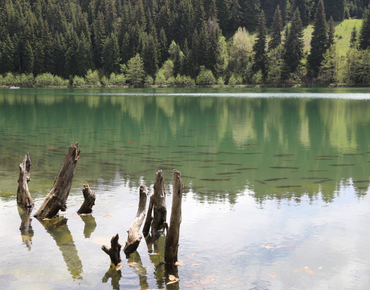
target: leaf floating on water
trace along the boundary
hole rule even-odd
[[[302,186],[300,185],[287,185],[283,186],[276,186],[276,188],[298,188]]]
[[[306,267],[308,266],[304,267],[305,271],[309,274],[312,275],[313,274],[312,270],[308,267]]]
[[[178,261],[175,263],[175,266],[185,266],[184,261],[182,260]]]
[[[57,148],[53,147],[47,147],[48,149],[55,150]]]
[[[191,275],[195,276],[199,276],[203,274],[200,273],[196,273]]]
[[[274,157],[290,157],[294,156],[294,154],[275,154]]]
[[[195,264],[191,264],[191,266],[200,266],[202,264],[193,263]]]
[[[328,165],[331,166],[355,166],[355,164],[330,164],[332,165]]]
[[[194,257],[195,255],[195,253],[191,253],[193,254],[190,256]]]
[[[303,269],[296,269],[296,270],[292,272],[295,273],[303,271]]]
[[[297,167],[269,167],[272,169],[300,169]]]
[[[161,254],[159,253],[149,253],[150,256],[159,256]]]
[[[287,178],[271,178],[273,179],[268,179],[262,181],[275,181],[289,179]]]
[[[225,280],[228,281],[234,278],[236,276],[232,276],[234,277],[231,277]]]
[[[322,266],[318,267],[318,270],[321,270],[322,268]]]
[[[170,281],[174,281],[178,279],[179,278],[177,278],[173,275],[169,275],[169,279]]]
[[[260,245],[261,247],[266,248],[272,250],[274,249],[274,247],[266,245]]]
[[[120,271],[118,270],[122,269],[123,266],[122,263],[118,263],[116,266],[116,271]]]
[[[128,265],[135,266],[138,264],[135,262],[128,262]]]
[[[276,274],[274,272],[270,274],[266,274],[269,276],[273,278],[277,277],[276,276]]]
[[[231,283],[234,284],[241,282],[242,281],[238,280],[233,282]]]
[[[201,281],[201,285],[205,285],[208,284],[216,282],[215,281],[215,279],[213,278],[211,278],[204,281]]]

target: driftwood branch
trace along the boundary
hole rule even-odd
[[[26,208],[33,208],[34,204],[32,200],[31,196],[29,192],[28,183],[31,179],[30,178],[30,168],[32,164],[30,158],[29,153],[27,152],[24,158],[22,163],[19,166],[20,172],[19,174],[17,194],[17,202],[21,207]]]
[[[58,176],[55,181],[53,187],[50,192],[45,199],[43,203],[34,216],[40,220],[47,218],[52,218],[57,214],[59,210],[65,211],[67,207],[66,202],[67,198],[68,198],[75,172],[76,167],[79,159],[80,151],[78,148],[78,143],[74,144],[76,145],[71,145],[70,147]]]
[[[104,245],[102,246],[102,250],[107,254],[109,255],[112,263],[117,266],[121,261],[120,253],[121,247],[121,246],[118,242],[119,236],[117,233],[111,240],[111,248],[109,249]]]
[[[160,235],[163,231],[166,226],[166,213],[167,215],[166,200],[164,182],[164,178],[162,174],[162,170],[159,170],[156,175],[156,180],[154,185],[153,202],[153,217],[151,225],[151,233],[152,237],[156,237]]]
[[[173,169],[173,195],[171,217],[170,222],[170,226],[166,237],[165,246],[165,253],[164,258],[166,265],[173,265],[177,262],[178,256],[178,250],[180,230],[181,218],[182,220],[181,211],[183,185],[181,179],[181,173]]]
[[[123,251],[126,255],[127,259],[129,257],[131,253],[135,252],[142,238],[142,237],[139,232],[141,226],[143,222],[145,217],[145,213],[147,196],[147,191],[146,187],[142,185],[141,187],[140,185],[139,196],[139,201],[138,210],[135,218],[128,231],[128,238]]]
[[[151,225],[153,218],[152,214],[154,201],[154,195],[151,195],[149,205],[145,222],[143,228],[143,234],[146,238],[149,233]]]
[[[84,198],[84,201],[80,208],[77,212],[77,214],[87,214],[92,213],[92,207],[94,206],[96,197],[94,191],[91,190],[88,184],[84,185],[82,190]]]

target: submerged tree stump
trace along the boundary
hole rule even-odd
[[[180,226],[182,218],[181,213],[182,198],[183,186],[181,179],[181,173],[173,169],[173,196],[171,216],[169,229],[167,233],[165,244],[165,251],[164,260],[166,265],[175,265],[178,259],[178,251],[180,230]]]
[[[91,190],[88,184],[84,185],[82,191],[83,192],[84,200],[84,201],[80,208],[77,212],[77,214],[87,214],[92,213],[92,207],[94,206],[96,197],[94,191]]]
[[[71,145],[67,154],[64,160],[64,162],[58,176],[55,180],[54,185],[50,192],[45,199],[43,203],[34,216],[38,219],[41,220],[45,218],[52,218],[57,214],[59,210],[65,211],[67,207],[66,202],[67,198],[68,198],[75,172],[76,167],[79,159],[80,151],[78,148],[78,143],[74,144],[76,145]]]
[[[163,231],[166,226],[166,217],[167,211],[166,206],[164,182],[164,178],[162,174],[162,170],[158,170],[156,176],[156,180],[154,186],[154,192],[150,199],[150,202],[148,210],[147,217],[143,230],[144,237],[149,233],[149,229],[151,226],[151,233],[152,237],[158,237]]]
[[[122,260],[121,259],[120,254],[121,246],[118,242],[119,236],[117,233],[111,240],[111,248],[109,249],[104,245],[102,246],[102,250],[107,254],[110,256],[111,262],[112,263],[117,266]]]
[[[147,190],[145,186],[141,184],[139,192],[139,202],[137,214],[128,231],[128,238],[125,245],[124,250],[123,250],[126,255],[126,259],[127,258],[129,257],[131,253],[135,252],[142,238],[139,231],[145,217],[146,204],[147,196]]]
[[[34,204],[32,200],[31,196],[29,192],[28,183],[31,179],[30,178],[30,168],[32,164],[30,158],[29,153],[27,152],[24,158],[22,163],[19,166],[20,173],[19,174],[17,194],[17,202],[21,207],[26,208],[33,208]]]

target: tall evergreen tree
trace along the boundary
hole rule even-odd
[[[333,45],[335,41],[334,36],[335,32],[335,28],[334,24],[333,17],[331,16],[328,22],[328,41],[327,48],[329,48]]]
[[[326,13],[328,16],[332,16],[335,21],[343,21],[344,17],[345,8],[347,4],[346,5],[346,0],[324,0],[325,9]]]
[[[260,0],[244,0],[242,6],[241,4],[243,11],[243,19],[242,23],[245,28],[249,31],[255,31],[258,25],[259,15],[261,9],[260,4]]]
[[[327,25],[325,17],[325,10],[323,0],[319,0],[315,16],[314,30],[312,34],[310,55],[308,57],[308,64],[310,72],[314,78],[318,76],[320,66],[323,59],[323,56],[326,51],[328,42]]]
[[[266,22],[264,13],[263,10],[260,14],[257,32],[257,38],[255,43],[253,47],[254,57],[254,63],[253,68],[255,72],[261,71],[262,73],[263,79],[265,80],[267,76],[267,66],[268,64],[266,46]]]
[[[351,48],[356,46],[357,38],[357,33],[356,26],[354,26],[352,31],[351,33],[350,46]]]
[[[363,50],[364,50],[370,47],[370,3],[368,7],[365,11],[363,15],[363,20],[361,29],[359,37],[359,48]]]
[[[0,73],[13,72],[15,68],[14,63],[14,45],[9,35],[7,33],[6,37],[2,43],[0,66]]]
[[[303,26],[305,26],[309,24],[310,14],[309,5],[307,0],[294,0],[293,9],[292,11],[294,11],[298,8],[300,13],[300,17],[302,21]]]
[[[102,62],[104,70],[106,75],[110,75],[112,73],[118,73],[120,68],[119,64],[120,60],[120,51],[118,43],[118,40],[115,33],[113,31],[106,39],[103,47],[102,56]]]
[[[285,54],[284,54],[283,77],[287,77],[289,73],[294,73],[300,65],[303,57],[303,46],[304,48],[303,37],[302,22],[300,17],[300,13],[298,7],[297,7],[293,15],[290,28],[286,39],[284,45]]]
[[[272,33],[270,41],[268,47],[269,45],[269,50],[275,49],[277,47],[281,44],[281,40],[282,36],[281,34],[283,30],[283,24],[280,9],[279,5],[278,5],[275,12],[274,17],[271,28],[272,29]]]

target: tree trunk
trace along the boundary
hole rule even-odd
[[[148,209],[147,214],[146,220],[143,229],[143,234],[146,238],[149,233],[152,221],[153,220],[152,213],[154,201],[154,195],[151,195]]]
[[[20,172],[19,174],[17,194],[17,202],[21,207],[26,208],[33,208],[34,204],[30,195],[28,187],[28,183],[31,179],[30,178],[30,168],[32,164],[30,158],[29,153],[27,152],[24,158],[22,163],[19,166]]]
[[[178,250],[180,229],[181,219],[182,221],[181,212],[182,197],[183,185],[181,179],[181,173],[173,169],[173,196],[171,216],[169,229],[167,233],[165,244],[165,253],[164,260],[167,265],[173,265],[177,262],[178,258]]]
[[[92,207],[94,206],[96,197],[94,191],[91,190],[88,184],[87,184],[85,185],[84,185],[82,190],[84,198],[84,201],[77,213],[78,214],[87,214],[92,213]]]
[[[78,143],[74,144],[76,145],[71,145],[70,147],[58,176],[55,181],[53,187],[50,192],[45,199],[43,203],[34,216],[38,219],[41,220],[45,218],[52,218],[57,214],[59,210],[65,211],[67,207],[66,206],[66,201],[69,195],[77,164],[79,159],[80,151],[78,148]]]
[[[126,258],[129,258],[130,254],[136,251],[137,247],[138,247],[142,237],[139,232],[145,217],[146,204],[147,196],[147,191],[146,187],[142,185],[141,187],[140,185],[139,197],[139,201],[138,210],[135,218],[128,231],[128,238],[126,242],[126,244],[123,251],[125,252],[126,256]]]
[[[153,218],[151,226],[151,231],[152,237],[159,236],[163,231],[166,225],[166,217],[167,211],[166,206],[164,182],[164,178],[162,174],[162,170],[159,170],[156,175],[156,181],[154,185],[153,202]]]
[[[111,248],[109,249],[104,245],[102,246],[102,250],[107,254],[109,255],[112,263],[117,266],[121,261],[120,252],[121,246],[118,242],[119,236],[117,233],[111,240]]]

